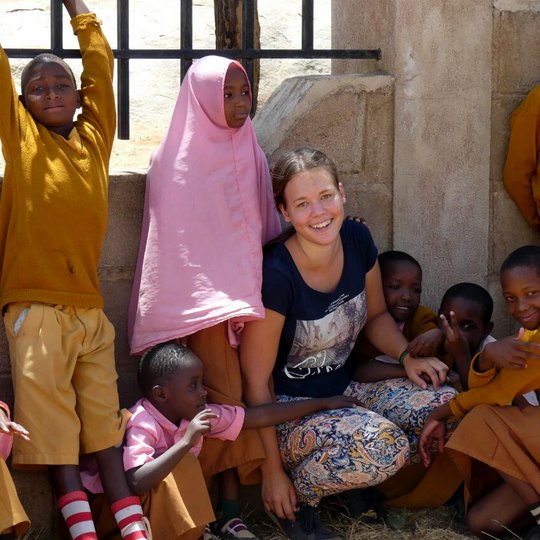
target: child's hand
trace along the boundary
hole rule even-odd
[[[210,409],[205,409],[197,414],[191,421],[189,424],[183,439],[186,443],[193,447],[198,443],[203,434],[209,432],[212,426],[212,420],[217,419],[218,415]]]
[[[442,331],[437,328],[434,328],[414,338],[408,345],[407,350],[413,357],[422,357],[433,356],[436,354],[437,350],[442,343],[444,338]]]
[[[340,395],[336,395],[325,399],[325,410],[331,410],[343,408],[353,408],[361,405],[357,398],[350,396]]]
[[[30,440],[28,431],[24,427],[17,423],[9,420],[4,410],[0,408],[0,431],[6,434],[14,435],[19,436],[25,440]]]
[[[435,442],[437,452],[441,453],[444,451],[445,437],[445,433],[446,429],[444,420],[437,420],[432,417],[432,415],[429,415],[424,425],[419,442],[419,448],[422,460],[425,467],[429,466],[431,462],[431,450]]]
[[[441,327],[445,337],[444,346],[445,350],[455,359],[457,358],[468,357],[470,358],[470,354],[468,342],[459,328],[454,311],[450,311],[450,323],[443,314],[440,315]]]
[[[436,389],[446,381],[446,377],[448,370],[448,366],[438,359],[433,357],[421,358],[416,358],[408,354],[404,359],[403,366],[409,379],[425,390],[430,381]]]
[[[523,369],[527,367],[527,361],[540,361],[540,344],[521,341],[524,331],[522,327],[516,337],[509,337],[503,338],[495,342],[487,344],[480,356],[477,368],[481,371],[485,371],[495,366],[498,368]]]
[[[365,218],[363,217],[356,216],[352,216],[348,215],[350,216],[346,216],[346,219],[351,221],[355,221],[355,222],[364,224],[369,230],[369,226]]]

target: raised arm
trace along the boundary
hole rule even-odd
[[[408,342],[399,330],[395,322],[387,311],[383,292],[379,266],[377,261],[372,268],[366,275],[366,293],[368,312],[368,320],[365,327],[365,333],[374,346],[386,354],[394,358],[399,358],[408,346]],[[445,381],[448,368],[444,363],[435,358],[414,358],[408,353],[402,362],[409,379],[422,388],[426,388],[427,384],[422,377],[428,377],[436,388]]]
[[[83,0],[63,0],[63,3],[70,17],[71,18],[84,13],[89,13],[90,11]]]
[[[273,399],[269,384],[276,359],[280,337],[285,319],[283,315],[271,310],[266,310],[264,320],[258,320],[247,323],[242,335],[242,341],[240,349],[240,357],[244,387],[244,398],[248,406],[253,406],[272,403]],[[274,427],[259,429],[266,454],[266,459],[261,468],[263,477],[262,488],[262,498],[266,510],[273,512],[279,517],[293,520],[297,502],[295,490],[290,480],[283,469],[276,434]]]

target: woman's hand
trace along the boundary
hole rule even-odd
[[[438,359],[433,357],[421,358],[415,358],[408,354],[404,359],[403,364],[408,378],[413,382],[425,390],[428,385],[426,381],[431,382],[436,389],[445,382],[448,370],[448,366]]]
[[[274,470],[270,473],[263,473],[262,490],[262,498],[264,506],[266,510],[275,514],[278,518],[283,519],[295,520],[295,512],[297,509],[297,499],[295,490],[293,485],[289,478],[283,470]]]

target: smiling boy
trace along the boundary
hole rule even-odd
[[[95,15],[91,14],[82,0],[63,0],[79,42],[83,65],[80,92],[70,69],[63,60],[51,54],[38,55],[25,67],[21,80],[21,98],[16,94],[6,53],[0,47],[0,138],[6,165],[0,203],[0,302],[9,346],[15,397],[15,419],[31,431],[31,440],[15,440],[13,459],[14,466],[48,466],[59,508],[74,540],[89,540],[97,538],[79,473],[79,454],[94,454],[105,479],[105,488],[123,538],[131,540],[147,538],[139,499],[131,494],[123,471],[121,449],[117,447],[123,439],[126,419],[119,409],[114,352],[114,328],[105,316],[97,269],[108,216],[108,168],[116,121],[112,83],[113,55]],[[74,118],[78,107],[83,111]]]

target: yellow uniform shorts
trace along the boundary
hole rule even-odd
[[[123,438],[126,420],[120,412],[114,354],[114,328],[101,309],[51,305],[40,303],[15,303],[8,305],[4,320],[9,346],[15,398],[14,418],[30,432],[30,442],[16,436],[14,441],[13,465],[75,465],[79,463],[79,454],[96,452],[119,444]]]

